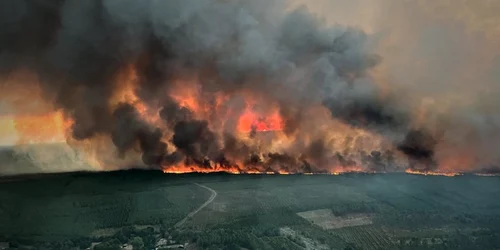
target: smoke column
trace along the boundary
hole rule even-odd
[[[263,1],[183,0],[162,1],[108,0],[95,1],[65,0],[8,0],[0,2],[0,75],[6,90],[39,88],[41,98],[54,110],[60,111],[68,122],[66,143],[75,150],[84,152],[95,159],[94,170],[135,167],[160,168],[175,171],[223,170],[241,172],[286,172],[395,171],[409,169],[424,171],[494,171],[499,161],[495,153],[500,123],[494,108],[498,102],[484,92],[497,93],[498,64],[488,64],[498,60],[498,50],[489,50],[495,37],[475,37],[457,24],[454,14],[464,10],[450,10],[441,17],[429,10],[433,2],[380,2],[371,15],[376,22],[370,26],[352,22],[356,18],[343,17],[354,26],[341,25],[333,18],[323,18],[313,9],[326,3],[319,1],[304,6],[278,0]],[[327,9],[360,11],[376,4],[370,1],[332,1]],[[17,102],[0,110],[7,115],[33,115],[39,108],[19,108]],[[35,75],[36,82],[13,81],[11,76],[21,71]],[[473,34],[487,34],[488,27],[479,26]],[[413,16],[404,13],[413,9],[418,10]],[[21,98],[21,104],[30,102],[29,98]],[[414,34],[411,41],[405,40],[408,34]],[[392,29],[387,23],[401,24]]]

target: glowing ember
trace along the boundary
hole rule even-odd
[[[413,170],[407,169],[409,170],[404,171],[408,174],[422,175],[429,176],[444,176],[451,177],[458,176],[462,175],[462,173],[454,172],[442,172],[424,171],[419,171]]]
[[[177,165],[179,166],[169,166],[162,169],[163,173],[168,174],[176,174],[199,173],[206,173],[204,174],[213,173],[218,173],[222,172],[230,174],[268,175],[339,175],[351,173],[363,173],[363,171],[350,170],[348,169],[325,173],[301,172],[291,172],[283,170],[272,171],[268,171],[254,170],[243,167],[243,168],[238,167],[224,168],[219,167],[211,168],[202,168],[195,166]],[[375,173],[374,171],[369,173]]]
[[[239,169],[237,168],[214,168],[201,168],[198,166],[176,165],[178,166],[173,166],[165,167],[163,168],[163,172],[169,174],[174,174],[195,173],[211,173],[224,172],[232,174],[239,174],[241,173]]]

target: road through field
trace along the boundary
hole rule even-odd
[[[193,183],[196,185],[205,189],[209,190],[211,193],[211,195],[209,199],[199,207],[195,210],[191,212],[185,217],[180,221],[176,223],[174,227],[179,227],[183,225],[188,219],[192,217],[201,210],[208,205],[216,198],[217,194],[218,193],[214,190],[204,185],[199,184],[197,183]]]

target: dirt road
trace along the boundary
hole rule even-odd
[[[217,192],[214,190],[204,185],[199,184],[197,183],[193,183],[196,185],[205,189],[206,189],[212,193],[209,199],[199,207],[195,210],[191,212],[184,218],[180,221],[176,223],[174,227],[179,227],[183,225],[186,221],[200,211],[205,207],[211,203],[216,197],[217,196]]]

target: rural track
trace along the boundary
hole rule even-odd
[[[211,195],[209,199],[199,207],[195,210],[191,212],[185,217],[174,225],[175,228],[180,227],[190,218],[200,211],[205,207],[211,203],[216,197],[217,196],[217,192],[214,190],[204,185],[199,184],[197,183],[193,183],[196,185],[205,189],[206,189],[211,192]]]

